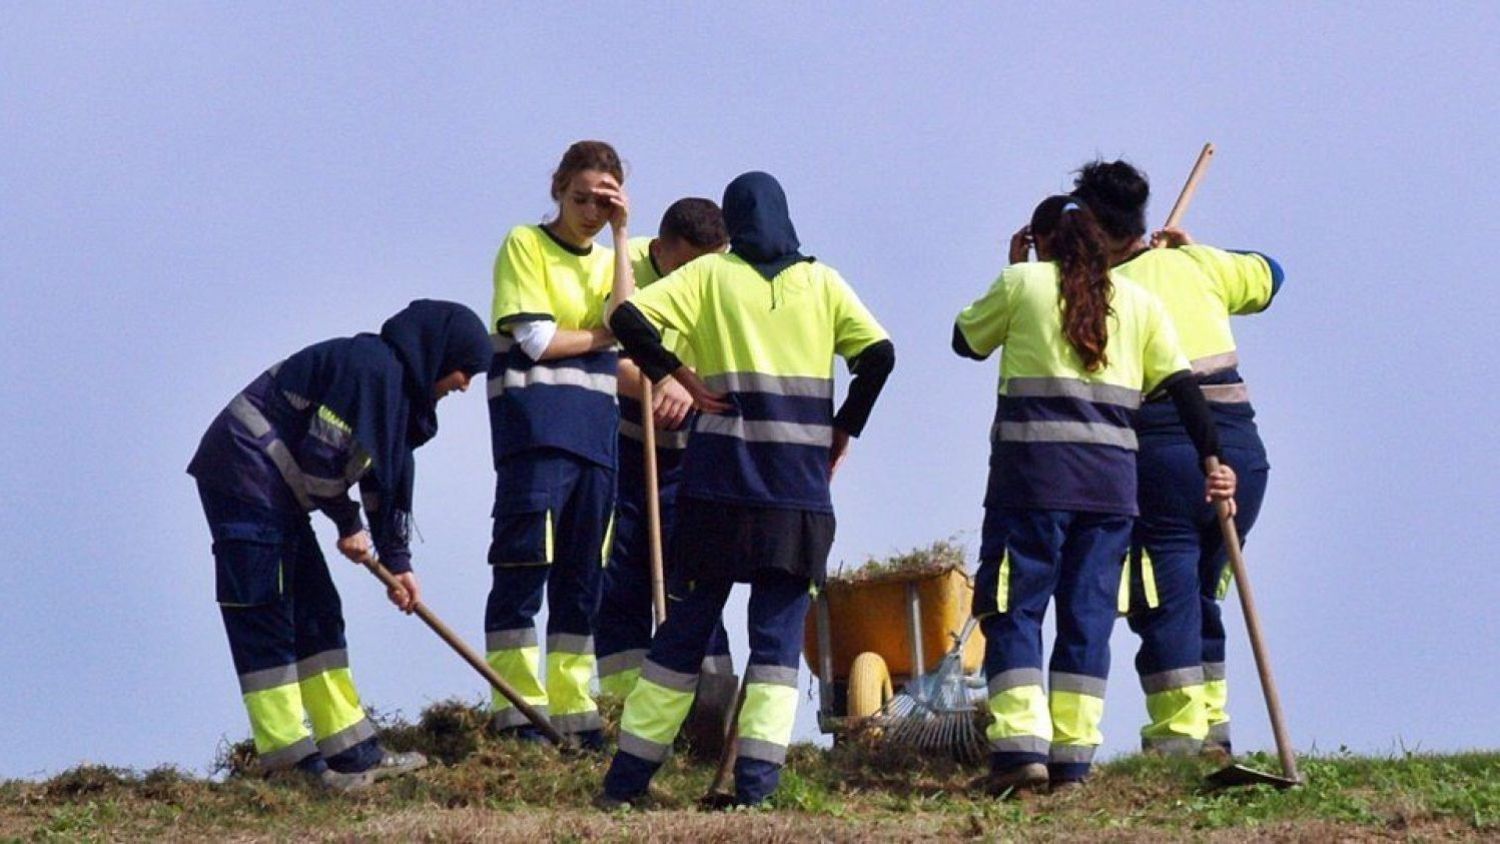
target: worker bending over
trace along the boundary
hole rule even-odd
[[[296,768],[334,789],[349,790],[426,764],[421,754],[386,752],[361,705],[350,672],[340,600],[307,514],[320,509],[337,526],[339,552],[361,564],[376,554],[404,588],[390,599],[408,613],[420,596],[407,541],[414,482],[414,452],[437,432],[436,402],[453,390],[463,391],[489,361],[489,341],[481,319],[466,307],[450,302],[418,300],[386,322],[379,333],[330,340],[307,347],[270,368],[234,398],[207,430],[187,471],[195,477],[213,539],[217,595],[262,771]],[[368,532],[348,491],[357,482],[372,529]]]
[[[766,173],[751,172],[734,179],[725,190],[723,205],[731,246],[728,255],[704,255],[621,305],[610,320],[626,349],[654,382],[673,374],[701,409],[687,446],[671,549],[671,604],[622,713],[619,748],[605,779],[602,805],[641,801],[689,710],[704,654],[734,582],[750,583],[748,615],[750,656],[740,717],[735,796],[739,804],[759,804],[776,789],[793,726],[804,621],[812,585],[823,582],[835,526],[828,481],[853,437],[860,433],[895,360],[888,336],[835,270],[801,254],[781,186]],[[846,358],[854,375],[844,404],[834,413],[833,355]],[[679,331],[699,363],[696,374],[662,346],[661,331]]]
[[[992,793],[1078,784],[1086,777],[1098,744],[1121,570],[1136,509],[1136,435],[1130,423],[1143,393],[1166,391],[1179,408],[1201,460],[1219,453],[1212,419],[1159,299],[1109,270],[1107,246],[1092,213],[1080,199],[1054,195],[1036,206],[1030,224],[1011,239],[1010,264],[987,292],[958,315],[952,340],[959,355],[981,360],[1003,345],[974,609],[986,638],[985,668],[989,691],[991,770],[985,786]],[[1057,633],[1044,692],[1041,627],[1049,600],[1057,600]],[[1224,466],[1205,483],[1209,497],[1233,499],[1234,473]],[[1039,261],[1026,260],[1034,242]]]

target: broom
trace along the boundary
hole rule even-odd
[[[884,728],[886,742],[895,747],[911,749],[921,753],[938,752],[951,754],[959,762],[973,762],[982,759],[987,752],[987,741],[977,722],[977,710],[969,696],[968,681],[962,663],[963,650],[979,621],[971,616],[967,621],[950,649],[933,672],[915,676],[872,717],[872,723]]]

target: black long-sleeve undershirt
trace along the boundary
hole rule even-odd
[[[833,423],[835,427],[857,438],[862,433],[874,405],[895,365],[895,352],[893,343],[889,340],[883,340],[872,344],[847,362],[852,376],[845,400],[834,417]]]
[[[653,383],[659,382],[682,366],[681,360],[663,346],[661,334],[634,305],[625,302],[616,309],[609,322],[612,331],[627,353]]]
[[[1211,410],[1195,377],[1187,370],[1182,370],[1168,377],[1159,388],[1168,393],[1176,408],[1179,416],[1189,437],[1193,443],[1201,461],[1211,456],[1222,457],[1217,429]]]

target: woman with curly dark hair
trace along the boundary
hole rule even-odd
[[[1210,414],[1161,303],[1147,291],[1109,270],[1107,243],[1091,211],[1077,198],[1053,195],[1036,207],[1030,225],[1012,236],[1009,265],[987,292],[958,315],[952,341],[957,354],[980,360],[1004,346],[974,608],[986,638],[985,669],[989,688],[991,769],[986,786],[994,794],[1079,783],[1087,776],[1097,746],[1119,583],[1136,507],[1136,436],[1131,422],[1144,394],[1166,391],[1180,409],[1201,460],[1219,453]],[[1043,685],[1041,627],[1049,600],[1056,598],[1058,621],[1046,692]],[[1233,499],[1234,472],[1222,469],[1206,480],[1205,499]],[[1033,243],[1039,260],[1027,261]]]

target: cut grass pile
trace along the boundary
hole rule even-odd
[[[1500,753],[1359,757],[1344,753],[1302,759],[1308,785],[1285,793],[1263,788],[1208,793],[1200,784],[1209,762],[1132,756],[1105,763],[1084,790],[1004,802],[978,795],[969,785],[979,771],[946,761],[893,756],[859,741],[827,751],[803,744],[793,748],[779,793],[769,809],[708,814],[694,807],[712,779],[712,766],[678,754],[666,764],[654,787],[662,808],[649,812],[604,814],[589,807],[607,765],[607,756],[562,757],[551,749],[491,738],[484,732],[484,712],[463,702],[444,702],[425,710],[415,725],[386,718],[384,738],[393,749],[420,749],[434,760],[430,768],[356,795],[328,795],[292,779],[268,780],[243,773],[246,751],[240,744],[220,752],[221,777],[204,780],[168,767],[141,773],[103,766],[81,766],[44,781],[0,781],[0,840],[102,840],[180,838],[359,840],[693,840],[699,842],[760,840],[1069,839],[1155,840],[1165,838],[1296,840],[1500,837]],[[1274,771],[1275,758],[1256,754],[1247,762]]]
[[[965,547],[954,538],[935,541],[930,546],[919,547],[883,558],[869,557],[859,566],[848,568],[841,564],[828,578],[829,585],[836,586],[870,583],[891,580],[906,580],[941,574],[951,570],[966,571],[967,555]]]

